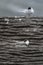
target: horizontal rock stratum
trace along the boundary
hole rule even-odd
[[[22,65],[43,65],[43,17],[27,17],[29,18],[22,16],[20,17],[19,15],[18,17],[16,16],[14,17],[0,17],[0,64],[6,64],[4,65],[8,64],[11,65],[9,64]],[[23,47],[19,46],[21,47],[16,47],[16,45],[17,45],[15,41],[25,41],[26,39],[29,40],[29,45],[27,46],[26,47],[25,43]],[[22,45],[19,43],[18,43],[18,44]]]

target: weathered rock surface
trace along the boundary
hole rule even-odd
[[[15,17],[17,18],[13,17],[0,17],[0,64],[9,64],[22,65],[43,65],[43,17],[28,17],[30,18],[22,17]],[[24,41],[25,39],[29,40],[29,44],[27,47],[24,43],[24,47],[19,46],[21,47],[17,47],[15,46],[16,42],[15,43],[16,39],[18,41]]]

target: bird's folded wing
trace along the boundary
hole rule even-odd
[[[25,10],[21,10],[20,12],[25,13],[29,12],[28,11],[26,8]]]

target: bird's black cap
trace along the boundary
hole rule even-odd
[[[31,7],[28,7],[28,9],[31,9]]]

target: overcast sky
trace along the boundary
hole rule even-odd
[[[23,15],[25,14],[23,13],[17,12],[20,10],[28,8],[29,6],[33,7],[35,11],[34,15],[37,16],[43,16],[43,0],[0,0],[0,16],[11,16],[20,15],[18,16]]]

